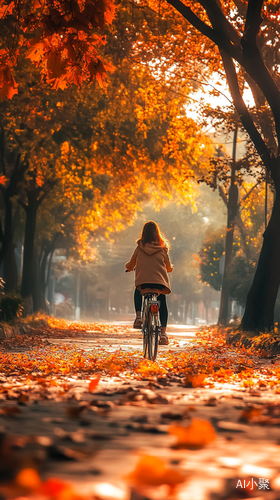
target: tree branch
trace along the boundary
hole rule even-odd
[[[210,21],[213,27],[216,31],[223,31],[224,35],[229,37],[232,42],[238,46],[239,46],[241,37],[235,29],[230,23],[225,16],[221,10],[219,4],[216,0],[200,0],[200,4],[203,6],[206,11]]]
[[[44,192],[42,193],[41,197],[37,199],[37,206],[41,205],[42,202],[49,193],[53,188],[57,182],[57,179],[53,180],[51,180],[47,183],[46,183]]]
[[[267,119],[267,114],[262,114],[262,107],[267,106],[267,101],[264,95],[262,90],[260,88],[248,73],[244,71],[244,77],[251,90],[255,103],[256,111],[256,115],[258,119],[262,132],[268,146],[273,152],[277,153],[277,142],[275,136],[275,129],[271,121]],[[272,111],[271,114],[272,117]]]
[[[263,0],[249,0],[244,35],[241,39],[241,45],[243,50],[244,68],[247,73],[252,77],[262,91],[270,106],[275,120],[275,125],[278,142],[278,154],[280,154],[280,91],[270,72],[262,59],[257,43],[257,36],[262,19],[261,14]]]
[[[21,205],[24,210],[27,211],[28,206],[23,202],[20,200],[18,200],[19,205]]]
[[[244,196],[239,204],[239,205],[248,198],[254,189],[259,185],[260,181],[257,181],[255,185],[253,186],[252,187]]]
[[[242,38],[238,37],[239,43],[237,43],[237,34],[216,3],[216,0],[200,0],[199,2],[205,9],[213,28],[204,23],[193,11],[179,0],[167,0],[167,2],[180,12],[198,31],[208,38],[219,47],[220,53],[236,60],[252,78],[263,92],[270,106],[275,119],[276,132],[278,139],[278,152],[280,155],[280,92],[276,84],[264,62],[260,54],[255,40],[253,41],[253,35],[256,35],[260,22],[260,13],[262,4],[261,0],[249,0],[249,6],[250,8],[247,13],[247,32]],[[241,116],[245,116],[247,123],[246,129],[251,137],[251,132],[254,133],[252,139],[258,151],[262,150],[261,157],[269,170],[271,168],[271,154],[267,155],[264,147],[260,146],[260,141],[256,133],[256,128],[248,122],[248,111],[247,118],[242,110]],[[244,102],[242,107],[245,107]]]
[[[239,209],[235,218],[235,222],[237,225],[240,232],[240,234],[243,245],[244,252],[247,259],[248,260],[250,260],[250,249],[246,242],[246,236],[247,238],[245,227],[240,214]],[[228,208],[228,200],[226,195],[221,185],[218,186],[219,193],[226,207]]]
[[[262,19],[261,15],[263,0],[249,0],[248,3],[246,19],[245,26],[244,34],[241,41],[242,46],[247,43],[252,44],[256,44],[256,39]]]
[[[249,245],[247,244],[246,237],[247,239],[246,230],[244,224],[241,218],[241,216],[239,211],[238,209],[237,214],[235,220],[236,224],[238,227],[243,245],[243,249],[246,257],[248,261],[251,260],[251,254]]]
[[[234,105],[238,113],[243,126],[249,135],[251,139],[254,144],[259,155],[263,161],[268,170],[271,171],[274,165],[271,155],[269,150],[257,129],[252,119],[244,102],[240,91],[236,72],[235,67],[231,58],[225,51],[220,49],[220,51],[223,62],[230,91],[233,99]]]
[[[220,32],[212,28],[201,20],[190,8],[185,5],[179,0],[167,0],[167,4],[168,3],[173,6],[176,10],[182,14],[184,18],[188,21],[201,33],[212,41],[222,49],[223,48],[233,57],[237,60],[242,58],[242,53],[240,49],[237,45],[232,42],[228,35],[223,32],[224,31]],[[202,0],[200,3],[203,4]]]
[[[49,191],[44,191],[38,199],[37,197],[37,206],[40,206],[43,201],[46,197]]]
[[[74,209],[71,209],[64,217],[61,223],[62,224],[64,224],[70,216],[74,214]]]
[[[226,207],[228,207],[228,200],[226,195],[222,187],[222,186],[219,185],[218,188],[219,193]]]

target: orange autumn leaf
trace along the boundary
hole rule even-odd
[[[27,403],[29,399],[29,396],[27,394],[21,393],[18,398],[18,403],[23,404]]]
[[[36,178],[36,183],[38,187],[42,187],[44,184],[44,177],[42,175],[38,174]]]
[[[167,485],[173,488],[177,485],[184,482],[186,478],[179,472],[173,469],[166,468],[165,464],[162,460],[157,457],[147,455],[143,455],[139,460],[135,468],[126,478],[129,482],[136,486],[153,486],[155,487],[163,485]]]
[[[177,442],[174,447],[176,448],[199,449],[216,440],[216,434],[212,425],[207,420],[193,419],[190,425],[186,427],[178,425],[173,425],[169,427],[168,432],[173,435],[177,437]]]
[[[53,53],[52,52],[47,59],[48,80],[50,80],[53,78],[58,78],[62,76],[65,72],[65,66],[62,62],[58,54]]]
[[[204,387],[205,383],[204,383],[206,376],[205,374],[187,374],[186,379],[185,377],[184,384],[182,384],[186,387]]]
[[[26,52],[26,58],[28,58],[34,63],[39,63],[41,60],[43,56],[44,47],[44,43],[40,41],[39,42],[36,38],[28,42],[28,47],[30,47]]]
[[[242,411],[240,417],[239,421],[252,422],[258,422],[261,418],[262,420],[262,413],[263,409],[261,408],[257,408],[253,407]]]
[[[10,69],[7,65],[3,65],[0,69],[0,98],[5,99],[12,99],[13,95],[17,94],[18,92],[18,85],[15,80],[12,74]]]
[[[49,478],[42,486],[39,491],[39,493],[45,496],[67,500],[74,498],[74,494],[72,489],[71,486],[56,478]]]
[[[6,181],[7,183],[7,177],[6,179],[5,175],[1,175],[0,178],[0,183],[1,185],[5,185]]]
[[[93,392],[96,388],[99,382],[100,378],[98,377],[96,377],[96,378],[90,381],[89,384],[88,388],[90,392]]]
[[[36,469],[32,468],[25,468],[20,471],[17,475],[15,479],[15,483],[19,486],[33,490],[37,489],[41,484],[41,480],[38,473]]]

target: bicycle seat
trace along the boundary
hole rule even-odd
[[[155,288],[148,288],[150,287],[142,289],[140,291],[141,295],[146,296],[147,294],[151,295],[154,294],[158,296],[159,295],[162,293],[162,290]]]

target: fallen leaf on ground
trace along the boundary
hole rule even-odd
[[[217,401],[216,397],[211,397],[204,403],[206,407],[207,406],[216,406],[217,402]]]
[[[153,395],[149,396],[148,394],[146,398],[145,398],[147,402],[148,402],[151,404],[167,404],[169,403],[168,399],[165,396],[155,393]]]
[[[24,405],[28,402],[29,398],[29,396],[27,394],[21,393],[18,398],[18,404],[20,404]]]
[[[170,469],[166,468],[164,461],[163,461],[157,457],[152,456],[144,455],[139,460],[134,470],[129,475],[124,478],[130,483],[137,487],[146,486],[153,486],[155,487],[163,485],[168,485],[172,491],[179,484],[185,482],[186,477],[178,471],[174,469]]]
[[[183,412],[183,415],[186,416],[188,416],[189,413],[195,411],[196,411],[196,407],[191,405],[190,405],[186,407],[185,408]]]
[[[43,495],[46,496],[57,499],[57,498],[71,500],[76,497],[77,499],[77,497],[74,493],[72,487],[68,484],[63,482],[58,479],[54,478],[49,478],[40,488],[38,493]]]
[[[89,384],[88,388],[90,392],[93,392],[96,388],[100,380],[100,378],[98,377],[94,379],[89,382]]]
[[[262,421],[268,417],[264,417],[262,414],[263,412],[263,408],[259,408],[251,407],[247,409],[242,411],[239,420],[241,422],[260,422],[262,419]]]
[[[183,385],[186,387],[194,387],[192,388],[199,387],[204,387],[206,375],[204,374],[194,374],[196,375],[191,374],[187,374],[187,375],[184,381],[183,380]]]
[[[213,426],[207,420],[193,419],[190,425],[186,427],[185,426],[175,425],[169,427],[168,432],[173,435],[177,437],[177,443],[172,447],[178,449],[181,448],[194,449],[198,449],[202,448],[216,439],[216,435]]]
[[[36,469],[32,468],[25,468],[20,471],[17,475],[15,479],[15,483],[19,486],[32,490],[34,490],[38,488],[41,484],[41,480],[38,473]]]

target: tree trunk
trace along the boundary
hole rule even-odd
[[[195,325],[196,311],[196,303],[192,302],[191,303],[191,308],[192,306],[191,313],[191,320],[193,325]]]
[[[39,275],[38,254],[36,247],[34,245],[33,249],[32,270],[32,292],[33,308],[33,312],[37,312],[40,310],[41,300],[40,294]]]
[[[229,305],[230,301],[228,277],[228,271],[232,258],[232,254],[234,230],[234,223],[238,208],[238,189],[235,183],[235,174],[236,152],[237,139],[238,127],[235,128],[233,142],[233,154],[231,172],[231,182],[229,190],[227,209],[227,227],[225,249],[225,266],[224,270],[221,294],[218,324],[220,325],[228,323],[229,318]]]
[[[75,314],[75,318],[77,321],[80,320],[80,310],[81,312],[80,303],[80,288],[81,290],[80,283],[81,285],[80,273],[79,269],[77,269],[76,276],[76,301]],[[106,317],[107,317],[109,308],[107,307]]]
[[[189,324],[187,323],[188,317],[188,315],[190,303],[186,301],[185,312],[185,324]]]
[[[41,300],[41,309],[42,309],[49,314],[50,313],[49,308],[46,301],[46,289],[49,285],[50,278],[51,266],[53,255],[59,241],[62,236],[62,232],[56,232],[53,237],[52,241],[44,241],[41,253],[39,268],[39,281]]]
[[[253,331],[270,331],[274,325],[274,308],[279,287],[280,281],[280,258],[279,260],[280,251],[280,178],[274,179],[276,190],[276,196],[270,220],[263,236],[263,243],[256,271],[251,288],[247,297],[246,306],[241,325],[244,330]]]
[[[2,244],[0,252],[0,265],[1,265],[8,252],[13,244],[13,233],[12,202],[7,192],[4,192],[3,199],[5,207],[4,228],[4,232],[2,235]]]
[[[207,301],[205,303],[204,301],[205,311],[205,316],[206,324],[210,323],[209,322],[209,305]]]
[[[16,261],[15,257],[14,244],[13,240],[11,239],[5,256],[3,262],[3,278],[5,283],[4,288],[6,292],[16,292],[18,285],[18,275]]]
[[[2,241],[2,245],[0,253],[0,264],[3,263],[3,278],[5,282],[5,291],[11,292],[17,290],[17,271],[14,251],[13,232],[12,204],[12,202],[9,195],[5,192],[4,196],[5,212],[5,220],[4,233]]]
[[[36,225],[36,219],[38,204],[36,195],[32,192],[28,192],[28,205],[25,206],[26,216],[25,231],[24,244],[23,267],[22,277],[21,294],[23,298],[32,297],[33,275],[34,244]]]
[[[5,284],[5,291],[8,292],[18,292],[18,272],[16,260],[15,251],[14,236],[15,228],[19,219],[19,215],[18,204],[15,212],[12,218],[12,203],[8,193],[4,198],[5,204],[5,228],[4,239],[7,243],[3,243],[3,238],[2,242],[6,248],[6,252],[3,259],[3,277]]]
[[[40,298],[41,305],[40,303],[40,308],[48,314],[49,312],[46,300],[46,290],[48,283],[46,278],[48,257],[50,256],[50,245],[46,244],[43,249],[42,256],[39,266],[39,274],[38,278],[39,282],[39,291],[41,299]]]
[[[37,249],[34,245],[33,254],[33,264],[32,282],[33,280],[32,286],[33,312],[43,311],[47,312],[47,307],[45,297],[45,287],[41,284],[40,273],[39,258]]]

